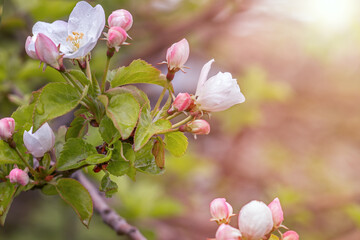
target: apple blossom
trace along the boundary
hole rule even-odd
[[[107,44],[109,48],[115,48],[117,52],[118,51],[119,51],[120,46],[124,43],[127,38],[127,34],[123,28],[119,27],[111,27],[108,32],[109,33],[105,33],[107,38]]]
[[[247,240],[258,240],[271,231],[273,227],[272,215],[271,211],[267,205],[260,201],[256,201],[254,200],[244,206],[240,211],[238,220],[239,226],[240,231],[243,237]]]
[[[186,111],[193,103],[193,101],[190,95],[191,94],[185,93],[179,93],[175,99],[171,107],[168,111],[169,114],[171,114],[177,111],[179,112]]]
[[[230,221],[231,216],[234,216],[232,207],[228,202],[227,203],[225,198],[215,198],[210,204],[210,212],[212,216],[212,221],[216,221],[218,224],[223,223],[229,223]]]
[[[48,124],[49,123],[46,123],[38,129],[35,133],[32,132],[33,128],[32,128],[28,131],[24,131],[23,140],[25,145],[27,149],[33,156],[38,158],[44,156],[45,153],[49,151],[54,147],[55,141],[55,136],[52,130]]]
[[[241,103],[245,101],[244,95],[240,91],[240,89],[237,83],[236,79],[233,79],[231,74],[227,72],[224,73],[220,72],[211,78],[207,79],[211,66],[214,61],[214,58],[207,63],[202,68],[197,87],[195,96],[196,98],[196,103],[201,110],[212,112],[223,111],[236,104]]]
[[[93,7],[85,1],[82,1],[77,3],[70,15],[68,22],[58,20],[52,23],[40,22],[40,21],[35,24],[32,29],[33,37],[27,39],[25,46],[26,51],[30,57],[34,58],[35,42],[40,32],[52,40],[56,46],[59,46],[59,51],[65,56],[63,57],[72,59],[85,57],[95,46],[102,33],[105,23],[105,14],[103,8],[99,5]]]
[[[208,122],[202,119],[196,119],[184,125],[180,126],[179,130],[183,132],[188,132],[199,135],[206,135],[210,133],[210,126]]]
[[[0,121],[0,139],[3,140],[7,140],[11,138],[14,132],[15,128],[15,122],[13,118],[2,118]]]
[[[167,50],[166,59],[168,65],[168,69],[171,71],[177,71],[183,68],[189,56],[189,44],[188,42],[185,38],[180,41],[175,43]]]
[[[221,224],[218,229],[216,233],[216,240],[240,240],[241,238],[241,234],[239,230],[226,224]]]
[[[18,168],[15,168],[11,170],[10,173],[8,177],[11,183],[18,183],[24,186],[28,184],[29,182],[29,178],[28,174],[24,171]]]
[[[284,219],[283,212],[280,202],[278,198],[275,198],[268,206],[270,209],[272,213],[272,216],[275,229],[276,228],[278,228],[281,224]]]
[[[47,64],[58,70],[64,70],[63,62],[62,60],[63,56],[60,54],[58,49],[52,40],[45,35],[41,33],[39,33],[36,39],[35,44],[35,49],[38,59],[45,63],[44,68],[45,68]]]
[[[131,14],[131,13],[124,9],[118,9],[120,10],[113,11],[108,18],[108,23],[110,28],[115,27],[120,27],[127,31],[132,27],[133,22],[133,18]]]
[[[283,240],[299,240],[299,235],[294,231],[288,231],[284,233],[283,236]]]

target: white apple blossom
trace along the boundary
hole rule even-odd
[[[211,78],[207,79],[211,66],[214,61],[214,58],[207,63],[202,68],[197,87],[195,96],[196,98],[196,103],[201,110],[212,112],[223,111],[236,104],[241,103],[245,101],[244,95],[240,92],[240,88],[236,80],[237,79],[233,79],[231,73],[227,72],[224,73],[220,72]]]
[[[271,231],[273,227],[272,213],[269,207],[264,203],[260,201],[256,201],[254,200],[244,206],[240,211],[238,219],[239,227],[241,233],[243,237],[247,240],[258,240]]]
[[[49,123],[46,123],[38,129],[34,134],[33,131],[33,127],[28,131],[24,131],[23,140],[25,145],[27,149],[33,156],[38,158],[44,156],[45,153],[49,151],[54,147],[55,141],[55,136],[52,130],[48,124]]]
[[[35,58],[37,57],[33,54],[35,52],[35,42],[38,34],[41,33],[45,35],[53,41],[57,47],[60,45],[60,52],[65,56],[63,57],[72,59],[85,57],[95,46],[102,33],[105,23],[105,14],[101,4],[94,7],[84,1],[82,1],[77,3],[70,15],[68,22],[58,20],[52,23],[48,23],[39,21],[33,26],[32,30],[33,36],[27,39],[25,47],[26,51],[30,57]]]

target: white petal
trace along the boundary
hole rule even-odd
[[[24,144],[29,152],[34,156],[37,157],[42,157],[46,151],[43,148],[41,144],[37,138],[32,134],[32,127],[28,133],[28,131],[24,131],[23,139],[24,143]]]
[[[51,150],[54,145],[55,141],[55,137],[53,132],[48,123],[46,123],[38,129],[34,134],[34,135],[41,144],[44,150],[48,151]]]
[[[42,33],[48,37],[54,42],[56,46],[61,45],[67,45],[66,39],[68,35],[67,31],[68,25],[68,23],[63,21],[57,20],[52,23],[40,22],[40,21],[34,24],[32,31],[35,37],[38,33]]]
[[[198,96],[198,92],[201,88],[201,87],[205,82],[208,76],[208,74],[211,68],[212,63],[216,60],[213,59],[211,60],[204,65],[201,71],[200,76],[198,82],[197,88],[195,96]]]

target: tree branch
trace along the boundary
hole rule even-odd
[[[92,198],[94,206],[95,211],[101,216],[104,222],[114,230],[115,230],[118,235],[127,235],[130,239],[135,240],[147,240],[140,232],[137,228],[129,224],[126,220],[116,213],[116,211],[109,207],[104,198],[100,194],[98,190],[86,177],[83,173],[79,171],[73,175],[89,192]]]

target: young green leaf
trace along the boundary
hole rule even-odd
[[[180,157],[185,154],[186,151],[188,146],[188,140],[184,133],[180,132],[170,132],[164,134],[165,138],[164,137],[165,147],[173,156]]]
[[[81,138],[87,133],[88,129],[88,121],[83,118],[84,117],[79,116],[77,117],[75,117],[75,118],[71,123],[66,133],[66,140],[68,140],[70,138]]]
[[[106,91],[106,95],[110,98],[119,94],[124,93],[128,93],[132,94],[139,103],[141,109],[145,107],[146,108],[150,109],[150,99],[149,101],[147,94],[142,91],[135,86],[131,85],[127,85],[127,86],[118,87],[109,89],[110,90]]]
[[[152,140],[147,142],[145,146],[142,147],[139,151],[135,152],[136,159],[134,165],[135,169],[139,171],[151,174],[159,174],[163,173],[163,170],[157,166],[155,159],[155,158],[152,152],[154,144]]]
[[[165,76],[161,74],[160,70],[157,69],[143,60],[138,59],[133,61],[129,66],[119,68],[115,76],[111,82],[111,87],[115,87],[127,84],[139,83],[143,83],[156,84],[162,86],[166,86],[166,80]]]
[[[119,131],[123,139],[127,139],[130,135],[135,127],[138,120],[140,109],[140,105],[132,94],[128,93],[123,93],[112,97],[109,99],[104,95],[100,96],[100,100],[104,105],[106,109],[106,113],[108,117],[112,120],[114,125]]]
[[[102,164],[100,163],[108,162],[110,159],[112,155],[112,152],[110,152],[106,155],[100,154],[96,154],[90,155],[90,156],[86,158],[85,162],[88,164],[93,165]]]
[[[112,197],[112,195],[118,191],[118,186],[115,182],[110,179],[109,174],[110,173],[106,173],[103,178],[102,178],[100,187],[100,191],[105,192],[105,196],[108,198]]]
[[[84,140],[76,138],[70,138],[65,144],[58,160],[57,165],[57,169],[61,171],[69,170],[78,168],[87,164],[85,160],[88,157],[97,153],[96,149],[90,144],[85,142]]]
[[[164,143],[162,139],[163,138],[157,137],[153,147],[152,150],[152,154],[153,154],[155,158],[155,162],[157,166],[161,169],[164,168],[165,162],[165,148]]]
[[[112,144],[119,139],[121,138],[120,133],[115,127],[112,121],[109,117],[105,116],[104,116],[99,126],[99,131],[101,135],[102,139],[110,145]]]
[[[49,83],[43,88],[39,97],[35,103],[35,108],[33,114],[33,131],[35,131],[44,123],[52,119],[60,116],[74,109],[80,102],[87,92],[88,87],[85,87],[82,95],[78,94],[77,90],[70,85],[65,83]]]
[[[56,187],[57,191],[62,199],[71,206],[79,217],[82,223],[88,228],[90,221],[93,214],[93,203],[91,197],[89,193],[83,185],[77,181],[73,179],[66,178],[62,178],[57,182]]]
[[[14,149],[11,148],[5,141],[1,140],[0,141],[0,165],[3,164],[17,164],[21,165],[23,164],[21,160]]]
[[[149,109],[143,108],[141,112],[139,122],[137,128],[135,132],[134,141],[134,150],[137,151],[143,147],[149,140],[152,136],[158,133],[160,133],[171,128],[172,126],[171,122],[167,120],[163,119],[160,119],[154,122],[152,120]]]
[[[9,182],[1,182],[0,185],[0,224],[4,227],[5,219],[11,204],[16,191],[16,189],[15,185]]]
[[[127,143],[122,143],[118,141],[114,143],[113,148],[113,152],[112,157],[107,167],[107,171],[113,175],[117,176],[121,176],[129,172],[130,167],[133,163],[135,160],[135,154],[133,150],[131,145]]]

